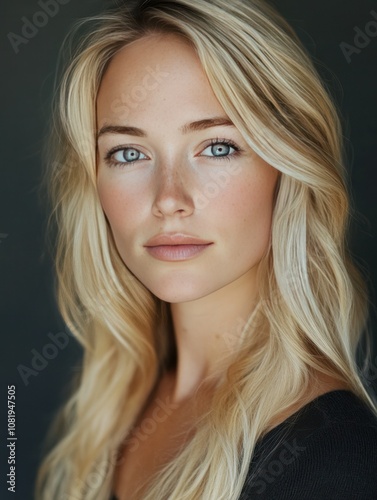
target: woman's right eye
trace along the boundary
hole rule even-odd
[[[111,151],[107,154],[105,159],[109,164],[114,165],[121,165],[132,164],[137,161],[147,159],[147,156],[143,153],[135,148],[128,147],[126,148],[122,148],[115,151]]]

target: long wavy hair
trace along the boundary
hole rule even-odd
[[[278,414],[300,401],[310,389],[315,371],[330,375],[344,383],[377,414],[376,400],[365,375],[370,362],[371,346],[368,335],[369,291],[364,277],[353,261],[347,243],[349,223],[354,212],[351,203],[339,115],[311,60],[290,25],[263,0],[146,0],[127,2],[100,15],[78,21],[63,46],[68,47],[68,62],[57,80],[47,176],[54,225],[57,231],[56,257],[57,301],[64,321],[83,348],[83,359],[66,403],[58,413],[47,437],[45,455],[38,472],[35,495],[39,499],[107,499],[110,494],[120,445],[129,436],[138,415],[164,369],[175,364],[176,351],[169,305],[156,297],[130,272],[120,257],[99,200],[96,181],[96,98],[101,80],[113,55],[130,43],[152,33],[174,33],[192,43],[219,103],[254,151],[281,173],[275,194],[270,243],[258,268],[259,301],[242,327],[239,343],[215,388],[209,409],[197,420],[193,436],[175,458],[150,480],[144,500],[236,500],[241,492],[257,440],[269,430]],[[361,354],[363,368],[357,361],[362,339],[368,340]]]

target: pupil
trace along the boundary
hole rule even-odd
[[[214,154],[216,156],[225,156],[230,153],[229,152],[230,147],[231,146],[222,144],[220,145],[216,145],[212,146],[212,154]]]
[[[126,161],[133,161],[138,158],[139,153],[134,149],[127,149],[123,154]]]

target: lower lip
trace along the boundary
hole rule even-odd
[[[146,247],[148,252],[157,259],[167,261],[176,261],[185,260],[195,256],[202,252],[213,243],[208,244],[198,245],[167,245],[151,247]]]

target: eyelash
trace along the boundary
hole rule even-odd
[[[211,146],[221,144],[225,144],[232,147],[236,151],[226,156],[214,156],[198,155],[217,160],[226,160],[230,161],[231,157],[235,157],[241,155],[242,149],[238,146],[231,140],[227,139],[215,138],[217,139],[211,139],[210,143],[202,150],[204,150]],[[112,159],[113,155],[118,152],[123,150],[130,149],[134,149],[139,151],[136,147],[134,148],[130,146],[118,146],[113,148],[107,152],[104,158],[105,161],[109,167],[117,167],[122,168],[127,165],[127,166],[131,166],[141,160],[137,160],[130,162],[119,162]]]

